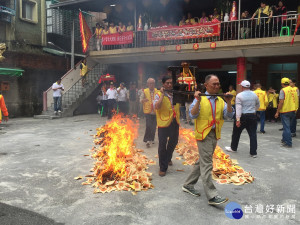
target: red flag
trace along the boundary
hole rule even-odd
[[[296,34],[298,29],[300,25],[300,16],[299,14],[296,27],[293,38],[291,42],[291,45],[293,45]]]
[[[80,30],[82,44],[83,52],[84,54],[87,51],[89,43],[89,40],[92,36],[92,34],[90,29],[81,11],[79,13]]]

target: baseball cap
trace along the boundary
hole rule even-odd
[[[246,80],[244,80],[239,84],[243,87],[250,88],[250,82]]]
[[[290,79],[285,77],[281,79],[281,84],[284,84],[288,85],[290,83]]]

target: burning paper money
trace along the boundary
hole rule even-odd
[[[146,172],[147,165],[152,165],[156,163],[153,160],[149,160],[146,156],[140,154],[141,150],[136,149],[134,141],[137,137],[138,125],[137,121],[122,117],[121,114],[113,116],[112,120],[108,122],[103,126],[97,129],[97,133],[94,137],[94,142],[96,145],[91,151],[92,158],[95,159],[94,166],[91,170],[92,175],[87,175],[87,180],[81,184],[84,185],[91,185],[95,188],[93,193],[102,193],[114,191],[133,191],[134,196],[137,191],[146,190],[154,187],[150,182],[152,173]]]
[[[238,166],[238,162],[236,160],[230,159],[230,156],[224,153],[222,149],[218,146],[217,146],[214,153],[213,158],[213,167],[212,176],[217,182],[222,184],[227,183],[232,183],[236,185],[241,185],[245,183],[249,183],[253,182],[254,178],[250,172],[243,171],[242,167]],[[194,133],[191,129],[180,128],[180,137],[176,152],[186,160],[182,163],[185,165],[194,165],[199,158],[197,143],[195,139]]]

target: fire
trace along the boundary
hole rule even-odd
[[[148,160],[146,156],[139,154],[143,150],[136,149],[134,141],[137,137],[139,123],[119,114],[113,117],[111,121],[108,122],[103,126],[97,129],[97,133],[95,136],[94,143],[98,146],[91,149],[91,157],[95,159],[94,167],[90,170],[94,174],[85,176],[87,177],[93,177],[86,180],[88,181],[81,183],[84,185],[91,184],[95,188],[94,193],[102,192],[103,193],[115,190],[137,191],[146,190],[154,187],[150,182],[152,173],[146,173],[147,165],[156,163],[152,160]]]
[[[224,153],[222,149],[218,146],[217,146],[214,153],[213,158],[213,178],[220,183],[233,183],[238,185],[246,183],[246,182],[251,183],[254,179],[249,172],[245,172],[241,167],[236,164],[238,164],[236,160],[230,159],[230,156]],[[179,143],[177,147],[177,151],[186,161],[182,164],[189,165],[193,165],[199,158],[197,143],[194,136],[194,132],[190,129],[180,128],[180,139]]]

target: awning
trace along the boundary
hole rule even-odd
[[[71,55],[71,53],[69,52],[60,51],[55,49],[43,47],[43,51],[56,55],[61,56],[67,55]],[[87,56],[83,54],[76,54],[75,52],[74,56],[83,57],[83,58]]]
[[[0,75],[16,76],[18,76],[18,77],[23,75],[24,70],[20,69],[4,68],[0,68]]]

